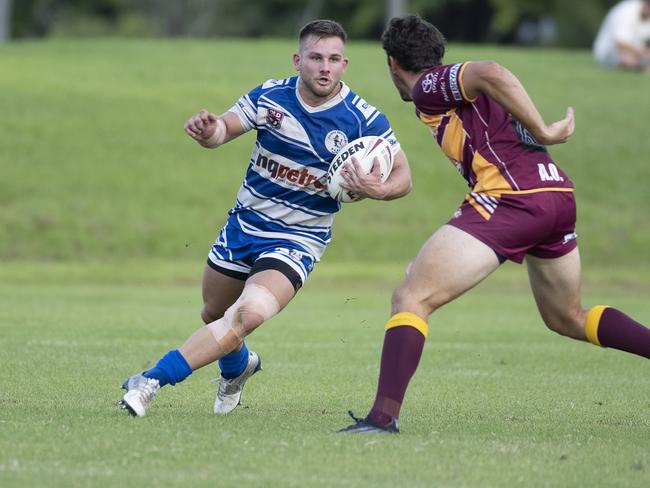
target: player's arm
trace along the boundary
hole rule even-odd
[[[394,156],[392,170],[387,180],[381,184],[381,177],[379,173],[379,164],[376,158],[369,173],[365,174],[357,160],[353,157],[351,163],[347,163],[342,173],[345,183],[343,187],[365,197],[378,200],[392,200],[404,196],[410,192],[412,187],[412,182],[409,164],[404,152],[400,149]]]
[[[189,118],[184,125],[185,132],[202,146],[208,148],[215,148],[239,136],[245,132],[237,115],[231,112],[227,112],[219,116],[205,110],[202,110]]]
[[[574,108],[568,107],[564,118],[549,125],[546,124],[530,97],[521,83],[509,70],[493,61],[480,61],[468,63],[463,71],[461,80],[464,91],[468,99],[473,99],[482,92],[500,105],[524,126],[538,142],[547,145],[563,143],[570,137],[574,130]]]

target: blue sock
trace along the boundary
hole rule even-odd
[[[221,370],[221,375],[227,379],[231,379],[240,375],[246,367],[248,363],[249,352],[245,343],[245,341],[240,351],[230,353],[219,359],[219,366]]]
[[[183,356],[178,350],[172,350],[160,359],[154,368],[144,372],[143,375],[148,378],[157,379],[162,387],[168,384],[174,385],[182,381],[192,374],[192,370]]]

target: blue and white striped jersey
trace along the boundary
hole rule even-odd
[[[244,130],[257,130],[257,137],[245,178],[238,193],[236,205],[229,213],[230,220],[235,219],[243,231],[251,236],[288,239],[298,244],[318,260],[322,255],[331,238],[332,217],[340,208],[340,204],[329,196],[326,187],[326,176],[330,163],[338,151],[349,142],[363,136],[375,135],[388,139],[395,155],[400,147],[385,115],[353,92],[344,83],[338,95],[323,105],[311,108],[301,98],[297,88],[299,76],[281,80],[269,80],[240,98],[230,110],[238,116]]]

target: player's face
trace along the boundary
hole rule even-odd
[[[394,84],[397,89],[402,100],[408,102],[412,101],[411,92],[402,78],[397,74],[391,72],[391,77]]]
[[[389,69],[392,81],[398,91],[399,94],[403,101],[407,101],[408,102],[412,101],[411,92],[402,75],[403,71],[398,66],[394,59],[389,58]]]
[[[340,88],[340,80],[348,65],[348,60],[344,55],[344,42],[338,37],[321,38],[314,36],[308,36],[301,42],[300,52],[294,55],[294,65],[300,74],[301,84],[299,88],[302,96],[309,102],[316,104],[323,103],[336,94]]]

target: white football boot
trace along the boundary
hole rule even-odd
[[[128,378],[121,387],[128,391],[119,403],[123,409],[128,410],[131,415],[141,417],[145,416],[148,407],[150,403],[155,397],[160,388],[158,380],[144,377],[141,372]]]
[[[226,414],[232,411],[239,405],[243,389],[245,383],[252,375],[261,370],[261,360],[255,351],[249,351],[249,356],[247,365],[243,372],[238,376],[228,380],[221,375],[214,405],[214,413],[221,414]]]

